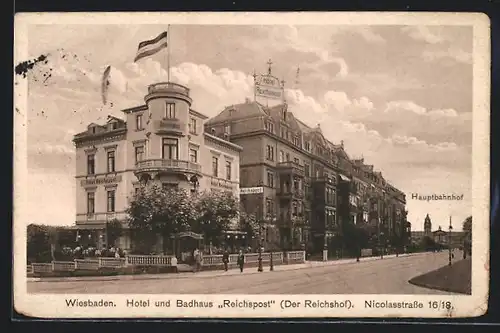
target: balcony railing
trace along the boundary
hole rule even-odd
[[[136,165],[136,171],[154,171],[177,172],[192,172],[201,173],[201,165],[188,161],[180,160],[158,159],[145,159],[147,160],[138,161]]]
[[[167,92],[174,92],[189,96],[189,90],[188,88],[178,84],[169,82],[161,82],[163,83],[158,83],[150,85],[148,88],[148,94]]]
[[[177,119],[161,119],[163,120],[158,120],[154,121],[154,127],[155,131],[169,131],[182,132],[184,129],[184,123],[181,122]]]
[[[279,188],[277,192],[277,195],[284,198],[290,198],[303,199],[304,197],[304,191],[300,189],[288,188]]]
[[[304,171],[304,166],[300,165],[299,164],[292,161],[287,161],[285,162],[279,162],[276,167],[277,167],[278,171],[281,172],[292,173],[297,175],[304,176],[305,172]]]
[[[76,215],[76,220],[77,222],[81,222],[86,221],[91,222],[96,221],[94,222],[110,221],[115,219],[120,220],[124,220],[127,216],[128,215],[124,212],[111,212],[107,213],[81,213]]]

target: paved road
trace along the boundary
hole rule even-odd
[[[274,272],[255,273],[256,268],[248,268],[249,272],[240,274],[236,271],[205,274],[201,273],[194,274],[190,277],[180,277],[170,274],[164,278],[143,280],[34,282],[28,282],[28,292],[32,293],[99,294],[201,294],[210,294],[214,293],[223,294],[452,294],[419,287],[409,284],[408,280],[418,275],[434,270],[447,264],[448,255],[445,251],[440,253],[428,253],[405,257],[393,258],[385,258],[381,260],[372,260],[358,263],[352,262],[340,264],[316,265],[312,267],[292,270],[282,270],[278,266]]]

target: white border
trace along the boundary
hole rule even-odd
[[[487,309],[489,277],[489,194],[490,42],[489,17],[479,13],[402,13],[376,12],[354,13],[313,12],[291,13],[226,13],[24,13],[15,15],[14,64],[27,60],[28,28],[29,24],[164,24],[167,20],[171,24],[248,24],[275,25],[280,24],[341,25],[473,25],[474,36],[473,55],[473,148],[472,152],[473,174],[473,247],[472,296],[401,295],[214,295],[171,296],[163,295],[72,295],[28,294],[26,286],[26,227],[25,213],[29,207],[26,196],[30,185],[26,183],[27,167],[27,99],[28,89],[26,80],[18,80],[18,84],[14,86],[14,279],[14,304],[17,311],[26,315],[48,318],[132,317],[336,317],[466,317],[483,315]],[[251,301],[275,300],[275,304],[271,309],[249,310],[235,308],[221,310],[216,307],[209,309],[198,309],[154,308],[140,309],[126,308],[125,300],[132,297],[155,300],[176,299],[212,300],[217,304],[222,299],[245,299]],[[430,301],[451,300],[454,304],[454,311],[437,311],[426,308],[415,310],[364,309],[364,300],[372,299],[395,301]],[[335,309],[317,309],[309,310],[302,308],[282,310],[279,305],[282,299],[297,300],[311,299],[334,300],[350,299],[356,310]],[[64,300],[73,296],[88,299],[105,299],[112,300],[121,305],[114,308],[67,308]]]

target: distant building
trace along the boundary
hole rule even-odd
[[[466,232],[460,231],[453,231],[443,230],[440,225],[436,231],[432,231],[432,222],[428,213],[424,220],[424,231],[411,231],[411,239],[412,243],[420,243],[424,237],[428,237],[436,243],[444,246],[448,246],[451,236],[451,241],[452,247],[458,247],[462,246],[467,236]]]
[[[108,221],[116,219],[124,222],[127,217],[125,211],[133,194],[140,186],[141,182],[155,182],[164,187],[177,187],[192,191],[214,190],[231,192],[239,196],[240,155],[241,147],[220,137],[204,132],[204,123],[208,117],[190,108],[192,103],[188,88],[174,83],[157,83],[149,86],[144,105],[123,110],[126,120],[110,116],[105,124],[100,125],[93,123],[89,124],[86,131],[76,134],[73,140],[76,146],[76,227],[80,232],[80,237],[92,237],[99,246],[115,245],[106,243],[106,226]],[[116,245],[124,249],[132,248],[130,235],[127,231]],[[125,222],[123,227],[129,228]]]

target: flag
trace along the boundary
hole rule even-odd
[[[104,104],[106,104],[107,100],[107,93],[110,82],[109,81],[109,77],[111,69],[111,66],[107,66],[103,74],[101,82],[101,95],[103,103]]]
[[[162,49],[167,47],[168,42],[167,37],[167,31],[165,31],[152,40],[148,40],[140,42],[138,48],[136,56],[133,62],[136,62],[141,59],[152,55],[158,52]]]

